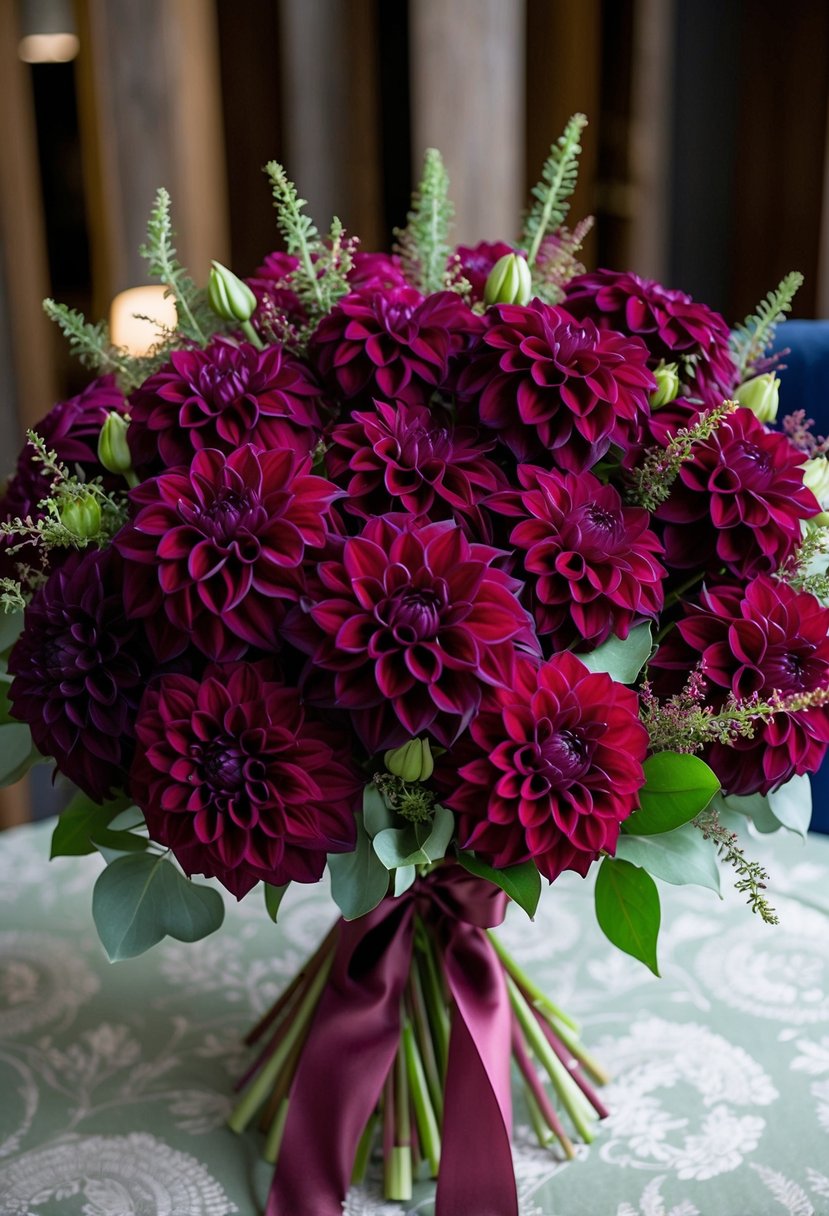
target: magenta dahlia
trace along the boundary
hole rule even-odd
[[[274,648],[286,601],[297,599],[304,586],[303,563],[307,549],[320,549],[326,542],[330,504],[341,492],[327,480],[310,474],[311,459],[283,449],[261,453],[248,444],[227,456],[211,448],[197,452],[189,467],[170,471],[137,487],[130,495],[136,515],[114,541],[124,558],[124,597],[129,617],[146,620],[148,634],[161,657],[182,651],[188,638],[209,658],[219,660],[242,658],[250,645]]]
[[[482,302],[487,279],[497,261],[503,256],[517,252],[513,247],[501,241],[493,242],[481,241],[473,246],[458,246],[455,251],[461,271],[471,286],[473,300]]]
[[[427,404],[435,390],[448,384],[453,357],[463,351],[482,322],[455,292],[445,291],[424,297],[411,286],[384,290],[364,288],[345,296],[320,323],[311,341],[309,354],[322,380],[334,395],[350,400],[376,397],[411,404]]]
[[[592,649],[613,634],[625,638],[634,623],[655,618],[663,604],[662,580],[667,573],[658,560],[663,548],[649,527],[650,515],[642,508],[625,506],[617,490],[588,473],[575,474],[547,472],[532,466],[519,466],[518,474],[523,490],[497,496],[491,503],[492,509],[518,520],[510,535],[510,544],[522,552],[521,567],[528,581],[538,634],[550,637],[554,650],[585,645]]]
[[[453,785],[444,800],[458,815],[458,842],[500,869],[532,858],[542,875],[552,881],[566,868],[583,875],[602,852],[614,853],[621,823],[638,807],[638,792],[644,784],[643,764],[648,746],[648,733],[639,719],[637,694],[603,674],[592,674],[576,656],[564,651],[539,666],[524,658],[518,661],[511,686],[489,690],[456,757],[467,761],[452,771],[456,758],[450,753],[441,764],[440,783]]]
[[[481,423],[497,431],[519,459],[541,459],[547,453],[563,468],[578,473],[603,457],[612,442],[626,448],[638,432],[655,381],[647,366],[647,349],[638,339],[600,330],[590,321],[579,322],[562,309],[535,300],[529,306],[497,305],[486,313],[486,328],[473,349],[458,384],[458,393],[476,403]]]
[[[331,445],[325,457],[330,478],[347,491],[345,510],[364,519],[402,508],[413,515],[433,519],[470,517],[477,512],[479,499],[506,485],[504,475],[486,455],[495,445],[494,439],[485,440],[471,427],[456,427],[437,410],[419,406],[392,405],[377,400],[371,412],[355,412],[349,421],[336,426],[330,433]]]
[[[761,572],[773,572],[789,557],[801,538],[801,521],[814,516],[820,509],[815,496],[803,483],[803,457],[783,434],[768,432],[749,409],[738,408],[720,423],[708,440],[694,444],[692,459],[683,463],[668,500],[657,509],[657,518],[665,522],[664,537],[667,565],[681,570],[706,565],[713,570],[723,565],[737,577],[748,578]]]
[[[784,582],[760,574],[746,586],[724,585],[705,589],[698,604],[686,604],[683,617],[665,639],[651,663],[657,676],[656,689],[665,696],[680,690],[688,673],[698,666],[706,684],[706,703],[720,711],[730,694],[739,702],[766,701],[775,693],[784,698],[829,687],[829,613],[811,593],[795,591]],[[756,726],[753,738],[737,738],[732,745],[716,743],[707,749],[706,758],[727,792],[738,795],[765,793],[783,784],[794,775],[818,770],[829,743],[829,707],[823,706],[778,714]]]
[[[353,256],[353,263],[348,275],[348,280],[354,290],[364,289],[386,290],[409,286],[402,269],[399,257],[380,252],[356,251]]]
[[[274,251],[266,256],[264,261],[246,281],[256,296],[261,308],[269,315],[286,318],[291,322],[301,324],[307,321],[307,312],[301,300],[291,286],[291,278],[300,263],[296,257],[281,251]],[[260,318],[259,312],[252,318],[255,325]]]
[[[35,744],[42,754],[54,757],[60,770],[95,801],[105,801],[115,790],[124,786],[132,757],[136,711],[154,663],[141,624],[126,618],[121,591],[122,572],[117,554],[112,549],[72,552],[35,595],[25,612],[24,629],[9,658],[9,672],[15,677],[8,691],[15,717],[29,724]]]
[[[237,344],[218,337],[206,348],[174,351],[168,364],[150,377],[131,395],[129,440],[136,469],[153,472],[190,462],[194,452],[209,447],[229,452],[248,442],[262,449],[289,447],[305,453],[313,449],[321,434],[320,390],[308,368],[275,345],[261,352],[248,343]]]
[[[140,706],[136,727],[138,742],[131,777],[131,791],[145,815],[152,838],[171,848],[186,872],[216,877],[240,899],[260,880],[279,886],[292,881],[315,883],[322,876],[327,853],[350,851],[354,846],[359,775],[345,755],[340,739],[304,709],[296,691],[271,679],[260,664],[237,663],[209,668],[200,682],[184,675],[166,675],[149,688]]]
[[[661,359],[670,362],[685,359],[693,360],[692,384],[707,405],[716,404],[732,395],[738,380],[737,370],[730,353],[730,332],[725,320],[706,305],[696,302],[689,296],[633,274],[603,269],[574,277],[566,287],[566,308],[579,318],[589,318],[601,326],[640,337],[648,346],[654,367]]]
[[[290,611],[282,632],[311,658],[308,694],[323,703],[350,711],[357,732],[371,753],[425,732],[446,746],[468,725],[478,710],[483,686],[510,683],[516,648],[537,649],[530,618],[516,599],[521,585],[492,564],[505,556],[500,550],[469,542],[459,527],[450,521],[426,523],[400,514],[369,520],[359,536],[345,541],[340,559],[320,563],[318,584],[311,586],[302,605]],[[330,673],[328,684],[319,680],[320,673]]]

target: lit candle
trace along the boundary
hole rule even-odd
[[[136,356],[145,355],[162,339],[166,330],[175,329],[177,322],[176,306],[173,297],[165,295],[165,287],[158,285],[133,287],[120,293],[112,301],[110,313],[110,334],[113,344]]]

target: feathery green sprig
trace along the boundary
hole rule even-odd
[[[398,251],[406,279],[425,294],[445,289],[454,289],[459,285],[457,275],[453,276],[448,268],[452,253],[449,236],[455,211],[449,196],[449,178],[439,150],[428,148],[425,154],[423,173],[419,184],[413,195],[405,229],[395,231]]]
[[[199,290],[178,259],[174,243],[175,234],[172,227],[170,194],[162,187],[157,190],[148,223],[146,241],[138,251],[147,263],[150,276],[163,284],[175,301],[178,319],[178,330],[186,337],[205,345],[211,333],[216,327],[216,319],[209,308],[204,293]]]
[[[128,354],[112,345],[107,324],[104,320],[94,324],[86,321],[82,313],[48,297],[43,302],[43,308],[47,316],[58,325],[68,342],[71,355],[79,360],[81,364],[99,374],[127,372],[130,361]]]
[[[535,200],[526,218],[521,243],[528,251],[528,264],[534,268],[544,236],[562,225],[569,210],[569,200],[575,190],[578,178],[578,162],[581,149],[580,136],[587,124],[587,118],[578,112],[570,118],[563,133],[553,145],[543,167],[541,179],[532,190],[532,195]]]
[[[785,276],[775,290],[768,293],[758,306],[755,312],[746,318],[742,324],[738,324],[731,336],[731,352],[738,369],[740,381],[744,380],[752,367],[763,355],[771,343],[778,325],[784,321],[791,308],[793,300],[803,281],[803,274],[794,270]]]

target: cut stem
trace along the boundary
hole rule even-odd
[[[496,936],[490,931],[489,937],[498,956],[510,976],[522,990],[529,1001],[557,1022],[561,1022],[577,1035],[580,1029],[579,1024],[552,1002],[549,998],[523,970],[508,952]]]
[[[530,1058],[526,1041],[522,1033],[517,1017],[513,1013],[512,1044],[513,1054],[540,1115],[551,1131],[561,1144],[567,1159],[575,1158],[575,1149],[562,1124],[552,1106]]]
[[[431,1176],[437,1178],[441,1151],[440,1132],[430,1096],[422,1061],[411,1022],[406,1018],[403,1024],[402,1041],[409,1087],[412,1100],[422,1153],[428,1162]]]

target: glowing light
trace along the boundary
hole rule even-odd
[[[42,63],[62,63],[71,61],[77,56],[80,44],[76,34],[68,32],[58,32],[54,33],[30,33],[21,38],[18,47],[18,57],[24,62],[33,64]]]
[[[130,354],[138,356],[146,354],[162,339],[164,331],[175,328],[177,321],[175,302],[172,297],[165,297],[165,287],[152,285],[130,288],[118,294],[112,302],[110,313],[110,334],[113,344],[127,350]]]

